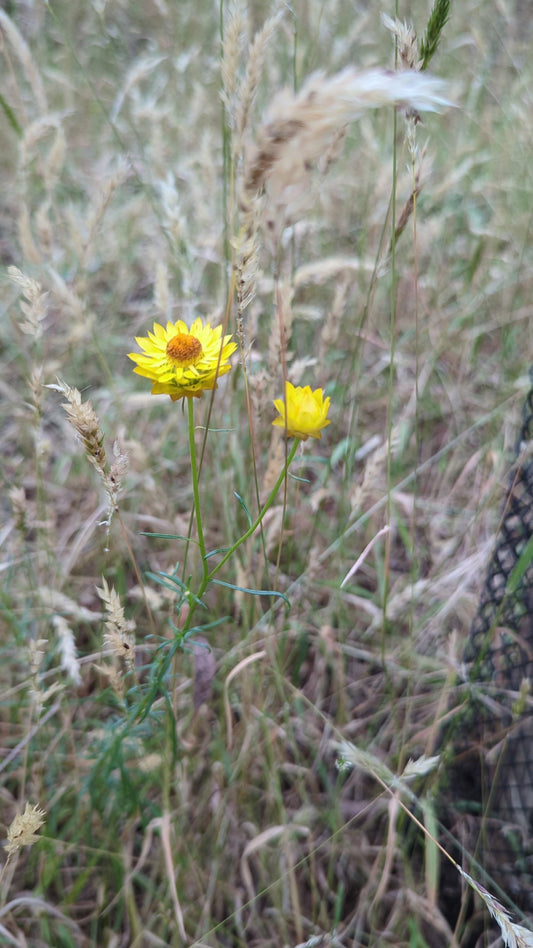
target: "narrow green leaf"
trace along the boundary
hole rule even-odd
[[[16,134],[20,137],[22,137],[22,130],[16,118],[15,114],[12,109],[6,101],[2,94],[0,92],[0,107],[3,111],[10,125]]]
[[[248,526],[251,527],[253,522],[252,518],[248,509],[242,497],[235,491],[233,491],[234,495],[239,503],[245,514],[248,522]]]
[[[519,556],[517,561],[514,566],[507,582],[506,591],[506,595],[511,595],[515,593],[522,579],[533,559],[533,534],[527,542]]]
[[[290,602],[286,596],[282,593],[270,590],[259,590],[238,586],[230,583],[215,579],[212,579],[213,583],[233,590],[257,596],[262,596],[279,598],[286,602],[290,608]]]

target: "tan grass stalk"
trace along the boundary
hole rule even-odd
[[[65,138],[61,125],[61,116],[54,114],[47,114],[38,118],[25,128],[19,146],[19,175],[22,185],[17,218],[20,244],[25,257],[31,262],[37,264],[42,262],[42,258],[51,256],[55,231],[55,225],[52,210],[54,202],[54,192],[63,164],[66,148]],[[45,186],[45,196],[35,211],[30,213],[32,198],[27,195],[30,178],[29,172],[34,165]],[[48,150],[38,147],[41,141],[53,134],[53,138]]]
[[[353,510],[359,511],[364,509],[369,499],[373,502],[373,498],[381,491],[385,467],[389,450],[387,442],[376,444],[372,438],[364,455],[365,465],[361,482],[355,486],[350,496],[350,500]],[[399,443],[399,426],[393,429],[391,437],[391,446],[393,453]]]
[[[341,589],[347,581],[353,577],[365,560],[378,538],[384,535],[390,531],[390,525],[384,525],[367,545],[340,584]]]
[[[86,224],[86,235],[84,246],[83,265],[86,267],[100,226],[107,209],[115,193],[126,181],[130,172],[127,162],[121,159],[118,163],[116,168],[103,184],[89,207]]]
[[[236,576],[235,583],[237,587],[234,594],[234,603],[235,615],[241,620],[245,612],[245,606],[247,599],[246,594],[242,591],[250,586],[250,566],[248,562],[245,566],[240,558],[237,554],[235,561]]]
[[[350,284],[347,278],[345,276],[335,283],[334,297],[331,305],[328,310],[320,331],[319,360],[322,362],[332,348],[336,346],[341,329],[342,319],[346,309]]]
[[[270,374],[273,379],[279,379],[279,366],[284,364],[286,352],[291,338],[293,321],[292,299],[294,294],[294,287],[287,281],[282,281],[278,286],[276,297],[277,306],[273,314],[269,341],[268,364]]]
[[[51,254],[53,245],[53,236],[54,230],[51,218],[52,203],[50,199],[46,198],[38,207],[34,217],[34,227],[37,240],[42,254],[45,258],[49,258]]]
[[[130,68],[128,72],[122,88],[116,98],[110,113],[110,121],[115,122],[126,98],[134,86],[136,85],[153,72],[163,62],[165,57],[155,56],[146,56],[136,60]]]
[[[224,684],[224,703],[227,731],[227,745],[229,750],[231,748],[233,739],[232,728],[232,718],[229,700],[229,686],[235,677],[246,667],[252,663],[266,657],[266,652],[262,650],[248,656],[237,664],[228,675]]]
[[[398,818],[401,811],[399,804],[399,792],[398,788],[389,800],[388,811],[388,823],[387,840],[384,849],[384,861],[380,871],[379,882],[370,907],[370,913],[378,903],[379,904],[384,896],[387,889],[392,871],[397,850],[398,836]],[[381,863],[382,854],[378,853],[375,861]]]
[[[323,257],[319,260],[304,264],[295,271],[293,279],[294,286],[297,288],[309,285],[321,285],[339,277],[344,274],[348,276],[352,273],[362,272],[373,273],[375,266],[375,262],[369,258],[364,260],[355,256],[340,256]]]
[[[37,265],[41,264],[43,260],[42,254],[34,239],[33,232],[33,226],[29,209],[25,200],[21,199],[19,207],[17,222],[18,236],[20,245],[24,258],[30,263]]]
[[[309,826],[294,823],[271,826],[257,835],[251,840],[247,844],[241,857],[240,866],[242,880],[247,892],[248,897],[252,902],[257,894],[253,881],[252,874],[249,865],[250,856],[261,850],[272,841],[280,838],[284,840],[289,836],[293,834],[306,838],[310,836],[311,830]]]
[[[47,269],[52,278],[54,287],[53,291],[56,298],[56,303],[60,302],[62,306],[58,308],[64,317],[66,338],[69,345],[74,346],[79,345],[91,335],[94,327],[95,318],[93,313],[87,310],[86,302],[66,282],[63,278],[52,266]],[[80,242],[75,251],[82,256],[84,252],[84,245]],[[71,233],[68,238],[76,244],[78,239],[74,239]]]
[[[44,161],[43,174],[46,189],[50,193],[56,186],[63,167],[67,148],[65,136],[61,125],[57,125],[53,141]]]
[[[165,866],[177,928],[182,941],[186,944],[187,938],[184,925],[184,921],[176,885],[176,868],[172,854],[173,849],[170,838],[171,834],[171,820],[169,812],[165,811],[158,823],[160,830],[163,849]]]
[[[60,116],[54,113],[40,116],[25,128],[19,147],[19,163],[20,169],[24,174],[32,160],[37,159],[46,183],[49,174],[51,175],[50,182],[52,183],[60,169],[57,163],[62,158],[61,147],[57,141],[57,136],[61,129]],[[41,156],[36,146],[54,130],[57,132],[43,167]],[[64,140],[63,142],[63,154],[64,152]]]
[[[32,90],[39,113],[45,113],[49,109],[43,83],[35,62],[35,58],[24,39],[12,20],[4,10],[0,8],[0,27],[16,54],[21,64],[28,82]]]

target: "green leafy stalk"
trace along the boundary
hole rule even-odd
[[[267,500],[257,518],[249,528],[231,548],[209,574],[209,579],[211,579],[227,561],[240,546],[244,542],[254,533],[262,521],[266,513],[272,504],[287,473],[289,466],[293,459],[300,441],[296,438],[288,456],[285,464]]]
[[[197,526],[198,540],[202,562],[203,575],[202,590],[207,586],[208,575],[208,569],[206,555],[206,551],[201,514],[199,491],[198,471],[196,453],[195,439],[194,416],[193,397],[187,398],[188,406],[189,440],[192,479],[195,513]]]
[[[421,69],[425,70],[437,50],[442,32],[449,18],[451,0],[435,0],[426,28],[425,33],[420,43],[420,54],[422,61]]]
[[[192,399],[188,399],[189,403],[189,431],[194,500],[197,524],[198,542],[202,558],[203,570],[203,577],[199,588],[194,597],[189,596],[190,611],[181,630],[181,640],[185,638],[185,633],[191,628],[193,616],[197,605],[201,603],[203,595],[209,583],[215,575],[242,544],[256,531],[275,499],[300,443],[299,438],[295,440],[280,474],[268,498],[255,521],[251,524],[249,528],[233,545],[225,554],[220,562],[209,572],[207,564],[207,557],[201,519],[196,460],[196,454],[194,442],[194,431]]]

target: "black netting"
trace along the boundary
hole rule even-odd
[[[468,691],[456,733],[451,739],[455,760],[453,768],[452,805],[459,807],[469,828],[468,849],[473,845],[477,857],[492,878],[518,906],[531,916],[533,912],[533,387],[526,400],[516,460],[512,470],[508,492],[478,611],[471,629],[464,657],[467,671]]]

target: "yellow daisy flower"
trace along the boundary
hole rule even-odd
[[[203,325],[201,319],[197,318],[189,329],[183,321],[167,322],[166,328],[155,322],[147,337],[136,337],[136,341],[144,353],[129,353],[128,357],[137,364],[134,372],[153,381],[152,394],[168,394],[173,401],[186,397],[201,397],[203,391],[215,389],[217,378],[230,371],[229,358],[238,345],[231,341],[231,335],[222,336],[222,327],[211,328],[209,323]]]
[[[287,430],[287,436],[293,436],[306,441],[309,436],[320,439],[322,429],[331,423],[327,418],[330,404],[329,396],[324,399],[322,388],[312,391],[310,386],[295,388],[290,382],[286,382],[286,391],[285,400],[279,398],[273,402],[280,415],[272,423]]]

